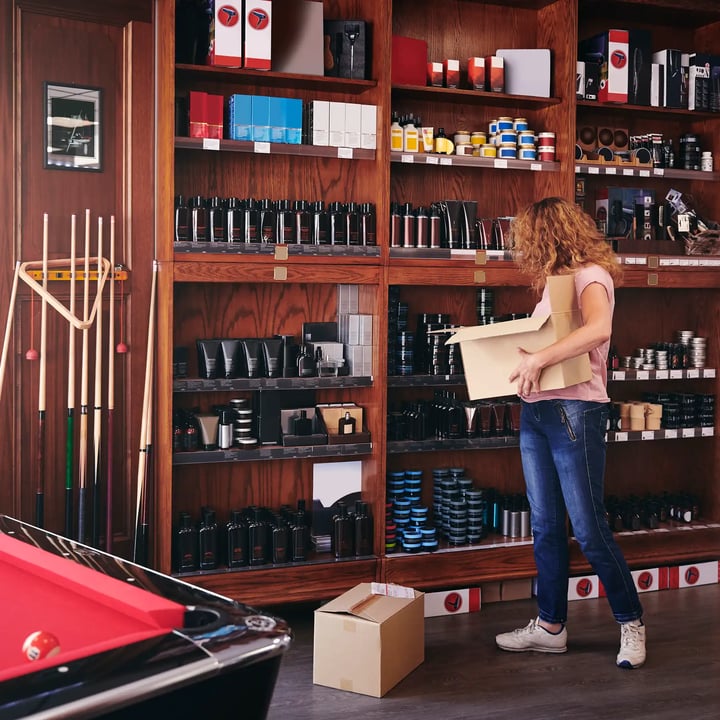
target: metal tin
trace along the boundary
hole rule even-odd
[[[476,131],[471,134],[471,144],[474,146],[484,145],[487,141],[487,134],[483,131]]]
[[[517,131],[510,129],[506,130],[502,130],[498,133],[500,142],[500,145],[511,143],[514,145],[517,144]]]
[[[497,131],[499,132],[503,130],[509,130],[513,129],[513,119],[510,117],[505,116],[498,118],[497,125]]]
[[[522,117],[514,118],[513,126],[516,131],[527,130],[528,128],[528,123],[527,119]]]
[[[517,156],[517,148],[515,143],[502,143],[498,149],[497,157],[507,159],[515,159]]]
[[[493,158],[497,156],[497,146],[489,144],[486,144],[479,147],[479,152],[481,157]]]
[[[490,121],[489,126],[489,133],[490,135],[494,135],[497,131],[498,119],[494,119]]]
[[[521,146],[518,151],[519,155],[518,154],[519,159],[526,160],[535,160],[537,155],[535,147]]]
[[[540,146],[537,150],[537,156],[540,161],[549,162],[555,162],[555,146]]]
[[[457,130],[454,135],[453,139],[456,145],[461,144],[470,143],[471,136],[469,131],[465,130]]]
[[[524,146],[529,145],[534,146],[536,141],[535,140],[535,136],[532,130],[523,130],[517,132],[517,142],[519,146]]]
[[[538,144],[542,146],[556,146],[556,133],[552,132],[545,131],[538,134]]]
[[[474,149],[473,145],[470,142],[464,143],[456,144],[455,149],[456,155],[461,156],[472,156]]]

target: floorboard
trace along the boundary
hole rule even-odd
[[[448,720],[482,719],[493,720],[558,720],[606,718],[717,720],[720,709],[720,584],[642,594],[648,637],[648,659],[644,667],[635,671],[618,669],[614,664],[620,634],[604,598],[570,603],[568,653],[559,655],[502,652],[494,647],[494,634],[526,624],[536,613],[533,599],[487,604],[478,613],[425,619],[426,661],[381,699],[317,686],[312,684],[312,656],[313,606],[272,608],[291,623],[295,639],[282,664],[268,720],[337,720],[343,718],[398,720],[407,716]]]

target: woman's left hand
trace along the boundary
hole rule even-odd
[[[511,382],[517,381],[517,394],[520,396],[526,396],[533,392],[540,391],[539,382],[542,366],[536,354],[528,352],[521,348],[517,348],[521,358],[520,362],[510,375],[508,380]]]

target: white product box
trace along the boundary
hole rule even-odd
[[[358,312],[359,304],[359,289],[357,285],[349,284],[340,284],[337,286],[338,292],[338,315],[340,316]]]
[[[372,315],[358,314],[352,314],[347,316],[348,320],[347,333],[347,338],[346,342],[351,345],[372,345]]]
[[[361,148],[375,150],[377,145],[377,105],[362,104],[361,106]]]
[[[589,576],[573,577],[569,579],[568,596],[569,601],[603,597],[604,593],[598,576],[594,575],[587,575]]]
[[[664,106],[664,85],[664,66],[657,63],[651,63],[651,87],[650,102],[651,106],[656,107]]]
[[[309,115],[310,119],[310,136],[312,145],[325,146],[329,145],[329,110],[330,102],[315,100],[310,102],[310,111]]]
[[[661,589],[660,580],[660,568],[649,568],[651,569],[635,570],[630,572],[632,576],[638,593],[657,591]]]
[[[361,148],[361,140],[362,118],[361,105],[356,103],[345,103],[345,129],[343,146],[351,148]]]
[[[346,108],[346,103],[340,102],[329,102],[329,137],[328,144],[333,147],[343,147],[345,140]]]
[[[445,591],[425,593],[425,617],[435,617],[439,616],[465,614],[479,611],[481,607],[481,589],[476,587]]]
[[[210,24],[210,39],[208,57],[208,64],[215,66],[242,68],[243,35],[244,25],[240,16],[240,10],[231,5],[216,2],[213,17]]]
[[[244,68],[266,70],[271,70],[272,24],[272,2],[268,0],[254,0],[244,2]]]

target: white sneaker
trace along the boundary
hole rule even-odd
[[[639,620],[621,624],[621,637],[620,648],[617,656],[616,663],[618,667],[632,669],[640,667],[645,662],[646,656],[646,626]]]
[[[539,618],[530,621],[527,626],[506,633],[498,634],[496,638],[496,645],[503,650],[515,652],[533,651],[551,653],[563,653],[567,651],[567,631],[564,625],[561,631],[553,634],[538,623]]]

